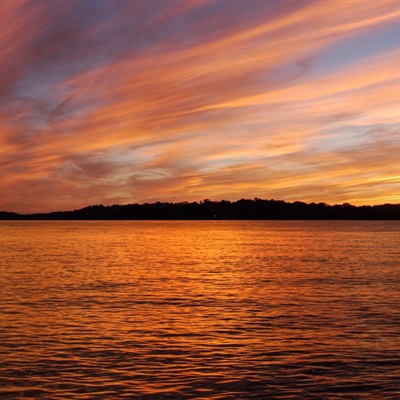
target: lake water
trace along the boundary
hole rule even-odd
[[[0,399],[251,399],[400,399],[400,221],[102,221],[0,221]]]

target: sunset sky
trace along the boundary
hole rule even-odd
[[[92,204],[120,204],[165,201],[235,200],[254,197],[290,201],[365,204],[400,203],[400,1],[338,1],[332,0],[260,1],[33,1],[1,0],[0,8],[0,211],[41,212],[76,209]]]

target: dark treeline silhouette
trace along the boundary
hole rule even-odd
[[[297,201],[292,203],[279,200],[264,200],[256,198],[254,200],[244,199],[232,202],[227,200],[217,201],[206,200],[198,202],[184,202],[174,203],[162,202],[139,204],[105,206],[101,205],[93,205],[72,211],[30,214],[21,214],[5,212],[0,212],[0,219],[5,220],[208,220],[219,219],[242,220],[371,220],[400,220],[400,204],[389,204],[370,206],[355,206],[347,203],[340,205],[329,205],[325,203],[306,203]]]

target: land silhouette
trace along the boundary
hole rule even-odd
[[[347,203],[339,205],[330,205],[323,203],[286,202],[281,200],[265,200],[256,198],[254,199],[243,199],[231,202],[227,200],[213,201],[206,199],[199,202],[180,202],[176,203],[162,202],[107,206],[101,205],[92,205],[84,208],[71,211],[63,211],[44,213],[23,214],[1,211],[0,220],[216,220],[220,219],[229,220],[400,220],[400,204],[392,204],[355,206]]]

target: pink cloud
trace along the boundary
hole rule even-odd
[[[250,8],[240,4],[228,9],[217,2],[154,3],[157,7],[135,2],[106,2],[96,5],[90,2],[34,3],[21,1],[0,3],[3,27],[0,37],[0,142],[1,188],[0,209],[12,211],[46,211],[75,208],[95,203],[198,200],[203,198],[280,197],[290,200],[365,203],[398,202],[399,117],[396,106],[400,87],[399,47],[361,58],[349,64],[316,74],[312,65],[322,52],[351,38],[384,30],[386,26],[400,20],[400,8],[396,2],[366,2],[361,8],[356,1],[341,2],[319,1],[299,4],[254,2]],[[374,127],[384,133],[373,140],[368,132]]]

